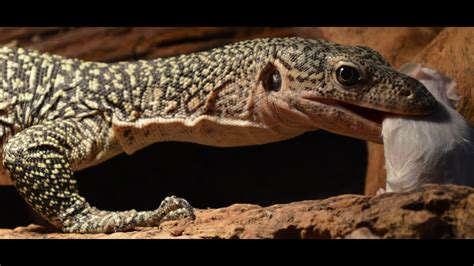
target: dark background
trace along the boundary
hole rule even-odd
[[[175,195],[185,198],[196,208],[214,208],[227,206],[236,203],[250,203],[264,206],[308,199],[318,199],[341,194],[364,194],[364,178],[367,162],[367,148],[365,142],[317,130],[283,142],[257,146],[234,148],[216,148],[187,143],[157,143],[129,156],[122,154],[97,166],[76,173],[81,194],[98,208],[113,210],[124,210],[128,209],[147,210],[157,208],[164,196]],[[23,46],[66,56],[105,62],[151,58],[198,51],[249,38],[277,36],[294,36],[295,32],[289,28],[0,28],[0,42],[4,44]],[[0,228],[11,228],[39,221],[13,187],[0,186]],[[304,29],[318,35],[319,29]]]

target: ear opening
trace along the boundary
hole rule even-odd
[[[261,73],[259,78],[261,81],[265,90],[268,92],[272,92],[272,91],[276,92],[280,90],[282,86],[282,79],[280,71],[278,69],[273,63],[269,62],[264,68]]]

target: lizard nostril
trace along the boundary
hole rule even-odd
[[[411,91],[406,89],[402,89],[401,91],[400,89],[399,95],[405,97],[410,97],[412,93],[411,92]]]

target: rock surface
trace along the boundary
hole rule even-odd
[[[217,239],[282,238],[351,238],[469,238],[474,238],[474,189],[455,185],[426,185],[411,193],[388,193],[373,197],[357,195],[343,195],[322,200],[311,200],[271,206],[265,208],[255,205],[237,204],[224,208],[217,209],[197,210],[195,221],[186,220],[165,222],[159,228],[141,228],[136,231],[107,234],[63,234],[47,228],[35,225],[8,230],[0,230],[0,238],[50,238],[54,239],[89,238],[164,238],[189,239],[194,238]]]

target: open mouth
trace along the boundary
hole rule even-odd
[[[384,118],[395,115],[397,113],[378,109],[378,110],[373,107],[370,108],[336,100],[317,97],[310,95],[306,95],[301,98],[315,104],[325,106],[326,111],[324,113],[323,118],[316,116],[315,123],[318,123],[319,128],[338,134],[356,138],[377,143],[383,143],[381,132]],[[325,124],[325,119],[330,121]]]
[[[371,122],[376,124],[381,127],[384,117],[390,114],[390,113],[369,108],[367,108],[356,105],[328,99],[313,99],[313,100],[321,103],[327,105],[332,106],[346,112],[349,112],[363,119]]]

